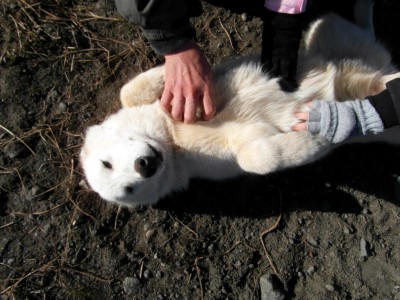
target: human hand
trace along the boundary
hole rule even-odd
[[[293,126],[292,127],[292,131],[304,131],[308,130],[308,126],[307,124],[309,117],[309,113],[307,112],[297,112],[299,113],[295,113],[295,117],[298,119],[298,123],[297,123]]]
[[[307,111],[295,112],[295,114],[294,114],[298,121],[299,122],[292,126],[292,131],[304,131],[308,130],[308,123],[310,115],[309,110]],[[309,108],[307,109],[311,109],[312,105],[312,101],[307,101],[306,106]]]
[[[161,99],[161,106],[175,121],[182,121],[186,123],[193,123],[196,119],[197,109],[200,108],[203,112],[203,120],[210,120],[214,116],[216,109],[215,104],[212,98],[212,75],[211,68],[202,52],[194,41],[190,41],[185,49],[177,53],[165,55],[165,87]]]

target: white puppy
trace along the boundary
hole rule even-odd
[[[139,75],[124,86],[121,92],[122,109],[101,124],[90,127],[87,132],[81,154],[81,161],[89,185],[106,200],[130,206],[155,203],[162,197],[174,191],[187,188],[190,178],[198,177],[219,180],[239,175],[245,172],[264,174],[310,162],[326,152],[328,146],[325,139],[305,132],[290,132],[291,128],[297,121],[293,113],[307,109],[306,102],[311,99],[333,99],[342,100],[360,98],[381,91],[394,72],[389,54],[370,34],[334,15],[329,15],[313,24],[305,37],[306,47],[299,57],[298,79],[301,87],[294,93],[281,92],[277,79],[268,78],[262,71],[257,57],[238,58],[217,66],[214,70],[215,98],[217,105],[217,113],[214,119],[207,122],[199,121],[191,125],[175,122],[161,110],[158,101],[164,86],[164,68],[160,66]]]

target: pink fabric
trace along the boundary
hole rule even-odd
[[[294,14],[298,14],[304,12],[306,8],[307,0],[265,0],[264,5],[269,10],[281,13]]]

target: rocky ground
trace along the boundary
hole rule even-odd
[[[119,108],[118,93],[121,86],[132,76],[163,61],[149,49],[137,27],[130,25],[119,16],[112,0],[3,0],[0,4],[0,174],[0,299],[259,299],[266,292],[270,297],[292,299],[400,299],[400,129],[396,128],[373,140],[364,138],[339,147],[329,156],[311,165],[266,176],[248,176],[221,183],[194,180],[188,191],[173,195],[154,207],[122,208],[106,203],[85,187],[78,156],[85,128],[100,121]],[[207,5],[204,14],[194,20],[200,44],[213,64],[228,57],[254,52],[260,48],[260,19],[215,8]],[[397,35],[400,22],[400,6],[398,1],[376,1],[375,32],[392,53],[395,65],[400,63],[400,42]]]

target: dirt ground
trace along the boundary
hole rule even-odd
[[[194,181],[188,191],[172,195],[153,207],[123,208],[108,204],[86,188],[78,157],[85,128],[100,121],[119,108],[118,93],[124,82],[134,75],[163,61],[149,47],[137,27],[129,24],[119,16],[112,0],[3,0],[0,5],[0,175],[0,299],[261,299],[260,277],[272,273],[277,282],[276,295],[291,299],[400,299],[400,129],[396,128],[374,140],[363,138],[338,147],[332,154],[314,164],[266,176],[247,176],[225,182]],[[200,44],[213,64],[231,56],[248,54],[260,49],[260,20],[250,15],[238,14],[206,5],[204,14],[194,20]],[[400,8],[399,1],[376,1],[375,28],[377,35],[392,52],[395,65],[400,63]]]

